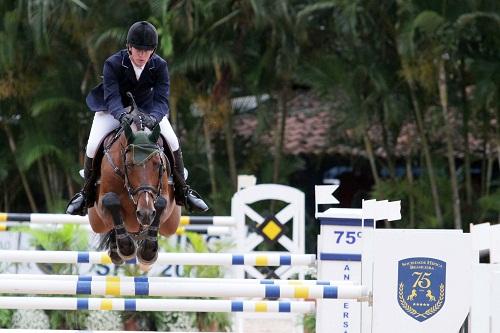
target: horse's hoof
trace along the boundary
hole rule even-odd
[[[127,261],[136,257],[137,249],[135,243],[131,237],[130,236],[125,238],[117,240],[116,242],[118,255],[125,261]]]
[[[108,254],[111,260],[114,265],[121,265],[125,262],[124,261],[119,254],[116,248],[112,249],[109,249]]]
[[[158,243],[156,242],[153,243],[148,247],[145,246],[146,241],[143,241],[140,245],[137,254],[137,259],[141,264],[146,265],[151,265],[155,263],[158,257]]]

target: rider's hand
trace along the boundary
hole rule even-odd
[[[149,114],[142,114],[141,116],[141,120],[144,126],[145,126],[150,129],[152,129],[158,124],[158,120],[153,116]]]
[[[124,112],[120,115],[119,120],[121,124],[122,124],[126,123],[130,125],[133,121],[133,117],[134,118],[132,114],[125,112]]]

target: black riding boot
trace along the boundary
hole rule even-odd
[[[173,152],[174,161],[173,174],[175,193],[175,197],[177,205],[185,206],[190,211],[198,211],[203,212],[208,210],[208,206],[206,204],[197,192],[193,190],[186,184],[184,176],[184,166],[183,162],[181,149],[179,148],[178,150]]]
[[[66,211],[67,214],[85,216],[87,213],[87,209],[89,206],[89,197],[91,190],[92,182],[92,178],[93,159],[85,156],[84,167],[84,185],[81,191],[75,194],[68,204]]]

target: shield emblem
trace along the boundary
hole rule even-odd
[[[446,262],[437,259],[424,257],[417,257],[413,258],[407,258],[399,261],[398,266],[398,279],[397,296],[398,302],[403,311],[411,317],[422,322],[430,318],[438,312],[443,306],[445,301],[446,281]]]

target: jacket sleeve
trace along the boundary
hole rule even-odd
[[[169,115],[169,92],[170,84],[169,79],[168,68],[166,62],[162,62],[153,89],[153,104],[150,113],[152,115],[159,121],[164,117]]]
[[[104,100],[108,110],[114,118],[118,119],[121,114],[125,111],[121,98],[118,79],[115,70],[110,62],[106,61],[104,64],[103,73],[103,80]]]

